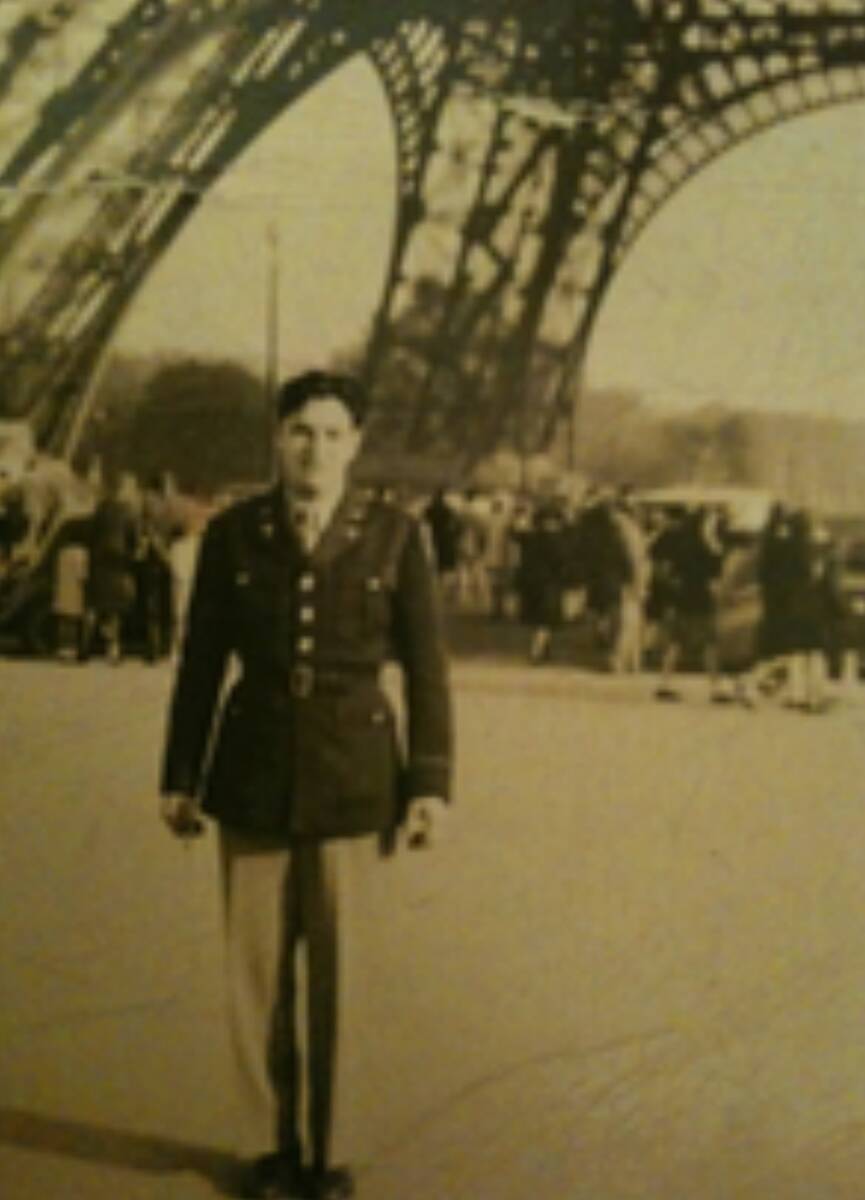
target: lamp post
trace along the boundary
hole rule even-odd
[[[266,318],[265,341],[265,385],[268,401],[272,403],[275,399],[278,382],[279,358],[279,334],[280,270],[279,254],[280,244],[278,223],[272,219],[268,224],[266,234],[268,254],[267,264]]]
[[[269,420],[264,426],[269,429],[268,449],[271,459],[271,471],[276,470],[273,459],[277,418],[276,413],[276,395],[278,387],[279,355],[280,249],[279,228],[276,220],[272,219],[267,225],[266,234],[267,255],[266,274],[265,351],[264,374],[265,401]]]

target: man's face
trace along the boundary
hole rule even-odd
[[[297,494],[310,497],[338,494],[345,488],[348,471],[360,447],[360,431],[348,409],[337,397],[325,396],[310,399],[300,409],[281,420],[277,433],[276,447],[280,476],[284,484]]]

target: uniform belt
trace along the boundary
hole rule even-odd
[[[319,666],[313,663],[295,663],[288,675],[288,690],[294,698],[305,698],[315,693],[325,693],[338,694],[348,690],[359,681],[374,682],[378,679],[378,667],[371,664],[355,664],[332,667]]]
[[[377,664],[355,664],[321,665],[311,662],[299,662],[290,667],[285,673],[266,672],[262,673],[254,672],[247,673],[243,678],[240,685],[243,691],[254,694],[265,693],[288,694],[295,698],[305,698],[314,694],[339,694],[349,691],[360,682],[372,684],[378,681],[379,671]]]

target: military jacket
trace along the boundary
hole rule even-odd
[[[451,721],[445,650],[435,576],[418,522],[398,507],[354,492],[345,496],[311,554],[305,551],[287,519],[279,489],[236,504],[212,520],[203,535],[190,602],[185,639],[171,703],[162,776],[162,791],[202,795],[204,810],[223,823],[248,833],[324,838],[393,831],[406,802],[416,795],[449,796]],[[380,683],[380,670],[392,658],[403,668],[405,725],[400,730]],[[240,670],[228,690],[224,685],[232,661]]]

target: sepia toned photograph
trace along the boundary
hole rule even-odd
[[[861,1200],[865,1183],[865,390],[865,0],[1,0],[0,35],[0,1189],[3,1200],[526,1200]]]

